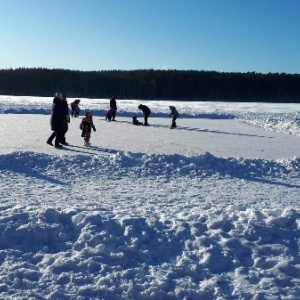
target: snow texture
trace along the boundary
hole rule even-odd
[[[109,99],[81,99],[81,117],[71,118],[67,139],[70,145],[58,150],[45,143],[51,132],[49,122],[52,98],[0,96],[0,206],[0,299],[232,299],[300,299],[300,211],[299,207],[300,175],[300,104],[292,104],[145,101],[141,100],[117,100],[118,108],[116,122],[105,122],[105,113],[109,106]],[[93,111],[97,132],[92,132],[91,147],[85,147],[79,129],[82,116],[86,111]],[[137,108],[141,102],[152,109],[148,127],[131,125],[131,117],[135,115],[142,121],[142,114]],[[170,130],[169,105],[175,105],[180,114],[176,129]]]

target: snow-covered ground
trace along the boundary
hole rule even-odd
[[[106,122],[104,118],[109,99],[81,99],[82,113],[92,109],[97,132],[92,132],[91,147],[84,147],[79,128],[81,118],[71,120],[67,138],[70,145],[59,151],[45,143],[51,133],[49,123],[52,98],[0,96],[0,299],[234,299],[300,299],[300,104],[292,104],[145,101],[141,100],[118,100],[117,122]],[[142,102],[152,109],[148,127],[131,126],[131,117],[136,114],[142,122],[142,116],[137,107]],[[177,122],[178,129],[170,131],[169,104],[175,105],[181,115]]]

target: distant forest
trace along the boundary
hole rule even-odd
[[[178,100],[185,101],[235,101],[254,102],[300,103],[300,74],[273,73],[263,74],[254,72],[242,73],[229,73],[213,71],[173,70],[140,70],[124,71],[120,70],[102,71],[82,71],[58,69],[32,68],[21,68],[0,70],[0,95],[48,96],[53,96],[56,91],[61,91],[69,97],[100,98],[108,98],[115,96],[119,99]]]

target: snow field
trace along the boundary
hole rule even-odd
[[[269,107],[257,104],[246,104],[248,112],[244,112],[245,105],[235,106],[211,103],[197,104],[188,105],[191,120],[179,119],[178,126],[202,130],[168,130],[170,119],[164,120],[166,102],[153,103],[153,111],[157,113],[150,128],[132,128],[129,117],[139,101],[119,104],[125,114],[115,123],[105,123],[95,109],[97,133],[92,133],[92,147],[84,149],[76,121],[72,119],[67,139],[73,145],[64,150],[56,150],[44,143],[50,134],[48,116],[39,113],[48,109],[49,103],[43,99],[24,97],[20,106],[18,97],[9,99],[5,96],[0,105],[0,117],[7,128],[14,128],[10,139],[3,138],[6,129],[1,129],[0,162],[0,299],[257,299],[300,299],[300,265],[299,156],[295,156],[299,129],[295,115],[299,106]],[[293,130],[263,125],[279,118],[285,124],[294,123]],[[221,145],[218,153],[205,149],[213,149],[216,144]],[[230,155],[232,148],[246,155]],[[146,131],[148,139],[151,147],[143,140]],[[31,114],[18,114],[22,109]],[[176,107],[180,110],[180,104],[175,103]],[[272,143],[279,145],[275,150]]]

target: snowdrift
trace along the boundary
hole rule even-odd
[[[277,178],[278,184],[286,188],[299,190],[300,186],[291,182],[299,177],[299,160],[268,161],[259,159],[247,160],[230,158],[222,159],[207,153],[193,157],[177,155],[149,155],[134,153],[122,153],[100,156],[63,156],[57,157],[31,152],[0,155],[1,191],[6,190],[9,200],[2,197],[2,212],[0,220],[1,279],[0,292],[5,295],[51,299],[249,299],[268,296],[272,298],[297,299],[299,290],[299,236],[300,230],[299,211],[289,208],[285,209],[264,204],[259,210],[246,203],[228,204],[221,195],[215,195],[214,204],[207,200],[200,204],[201,199],[195,195],[198,190],[197,185],[217,184],[224,180],[228,183],[237,178],[249,181],[277,184],[272,178]],[[157,199],[150,194],[151,188],[171,191],[169,184],[178,192],[179,181],[182,194],[168,196],[164,199]],[[132,191],[121,198],[122,191],[115,194],[114,200],[108,192],[102,193],[103,187],[112,180],[122,189]],[[43,195],[52,194],[53,201],[44,202]],[[98,194],[91,192],[86,185],[91,185],[98,190]],[[70,207],[70,200],[75,198],[83,199]],[[149,195],[139,201],[141,189]],[[85,195],[90,197],[94,195],[94,199],[85,199]]]

